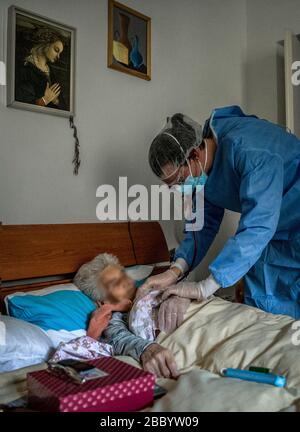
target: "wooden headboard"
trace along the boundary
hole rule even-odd
[[[4,312],[4,304],[3,299],[7,295],[17,291],[28,291],[55,284],[70,282],[80,266],[100,253],[106,252],[115,254],[124,266],[129,266],[139,264],[153,264],[169,262],[169,253],[166,241],[159,223],[155,222],[126,222],[122,223],[109,223],[34,225],[0,225],[0,310]],[[46,281],[41,279],[50,277],[56,280]]]

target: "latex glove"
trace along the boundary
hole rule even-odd
[[[187,298],[183,298],[176,296],[172,296],[163,301],[159,309],[158,316],[158,326],[160,330],[166,333],[170,333],[180,326],[184,319],[184,315],[188,308],[191,300]],[[168,287],[164,292],[168,292]]]
[[[211,274],[207,279],[199,282],[195,282],[183,281],[177,284],[178,285],[173,285],[169,287],[163,292],[162,296],[162,300],[165,300],[171,296],[175,295],[180,297],[202,301],[206,299],[216,292],[220,287],[220,286],[215,280]]]
[[[157,377],[172,378],[177,378],[179,375],[177,368],[176,362],[172,353],[168,349],[164,348],[158,344],[155,343],[148,346],[144,351],[141,356],[141,360],[142,364],[144,370],[153,374]]]
[[[158,290],[162,290],[166,288],[171,285],[175,284],[178,278],[178,276],[176,270],[168,269],[168,270],[160,274],[149,277],[146,281],[138,290],[138,296],[139,298],[145,295],[154,288]]]

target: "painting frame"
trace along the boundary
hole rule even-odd
[[[151,59],[152,61],[151,40],[151,18],[129,7],[114,0],[108,0],[108,39],[107,60],[108,68],[110,68],[145,80],[150,81],[152,74],[152,66]],[[146,62],[146,69],[147,69],[145,73],[126,66],[119,63],[114,60],[113,50],[114,34],[114,9],[119,9],[125,13],[141,20],[145,21],[146,27]]]
[[[34,12],[13,5],[8,8],[7,25],[7,44],[6,59],[7,63],[6,74],[7,79],[6,106],[24,110],[64,117],[71,117],[75,115],[75,76],[76,54],[76,28],[62,23],[50,18],[37,14]],[[31,103],[16,100],[16,49],[17,15],[18,15],[42,24],[46,27],[47,25],[51,28],[57,29],[57,31],[66,32],[70,34],[70,40],[69,79],[69,90],[68,105],[65,109],[38,105]]]

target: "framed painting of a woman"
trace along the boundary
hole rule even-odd
[[[68,117],[74,115],[75,54],[75,29],[11,5],[8,12],[7,83],[7,105],[13,107]]]

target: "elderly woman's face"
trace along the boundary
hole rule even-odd
[[[136,290],[134,281],[128,276],[122,268],[116,265],[111,265],[107,267],[100,273],[99,278],[107,293],[108,300],[118,302],[127,299],[133,300]]]
[[[54,43],[50,44],[50,45],[48,48],[45,53],[47,60],[51,62],[52,63],[56,62],[60,57],[61,54],[63,50],[63,45],[61,41],[57,41]]]

